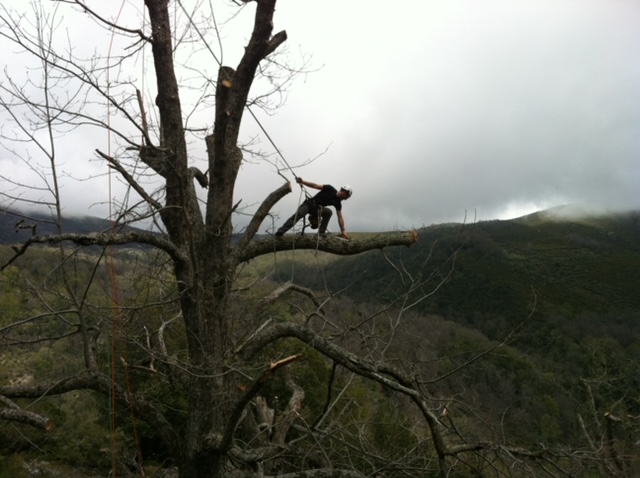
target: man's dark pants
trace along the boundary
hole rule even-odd
[[[319,230],[319,234],[325,234],[328,224],[333,213],[332,210],[326,207],[320,207],[305,200],[299,207],[296,213],[293,215],[277,230],[276,235],[282,235],[294,226],[297,221],[309,214],[320,216],[321,220]]]

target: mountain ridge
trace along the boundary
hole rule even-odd
[[[468,315],[464,321],[476,326],[490,337],[495,336],[480,319],[473,320],[472,316],[504,316],[511,325],[529,314],[534,305],[538,313],[561,308],[568,317],[574,317],[586,311],[604,315],[640,310],[640,295],[636,292],[640,280],[640,211],[614,214],[584,216],[559,220],[547,210],[509,220],[494,220],[462,225],[432,226],[418,230],[420,240],[409,249],[397,248],[385,251],[386,258],[374,251],[358,256],[342,258],[327,264],[322,276],[303,264],[296,264],[296,278],[306,287],[322,288],[326,276],[331,278],[332,290],[341,291],[357,300],[376,298],[381,301],[390,300],[402,293],[407,277],[401,278],[397,271],[405,269],[410,277],[436,277],[451,268],[451,274],[431,299],[417,306],[420,313]],[[276,274],[277,280],[285,280],[292,266],[283,260]],[[396,268],[389,266],[387,259],[395,262]],[[455,265],[447,264],[455,255]],[[422,268],[426,257],[431,257]]]

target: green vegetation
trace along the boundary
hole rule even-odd
[[[416,296],[447,274],[451,253],[456,255],[450,279],[429,299],[415,305],[416,317],[404,323],[412,344],[396,353],[407,360],[407,352],[420,348],[434,358],[429,365],[433,375],[441,375],[461,365],[476,352],[509,337],[508,343],[441,384],[443,396],[453,392],[465,403],[475,403],[473,413],[502,414],[504,428],[516,433],[521,443],[570,444],[588,447],[587,438],[579,420],[590,420],[593,432],[605,413],[637,417],[640,411],[637,359],[640,352],[640,244],[640,213],[557,220],[548,214],[540,213],[510,221],[491,221],[474,224],[434,226],[419,231],[420,241],[411,249],[387,251],[394,267],[377,251],[328,263],[319,275],[317,267],[299,258],[295,265],[296,279],[306,286],[322,289],[327,282],[332,290],[355,299],[357,304],[385,303],[396,298],[412,282],[425,281]],[[640,423],[631,418],[621,433],[629,445],[640,437]],[[280,281],[287,280],[292,264],[282,262],[273,277]],[[430,260],[423,268],[424,258],[430,255]],[[436,352],[423,350],[435,346]],[[448,324],[434,317],[446,318]]]
[[[420,231],[421,241],[412,248],[338,259],[308,251],[285,252],[255,261],[245,267],[237,285],[247,291],[234,305],[240,338],[246,326],[264,321],[291,322],[306,320],[301,311],[305,297],[291,297],[262,306],[260,300],[277,286],[290,280],[313,289],[333,324],[360,330],[360,339],[336,335],[335,340],[361,354],[383,359],[422,377],[454,441],[462,429],[466,440],[501,442],[505,434],[521,446],[568,447],[579,451],[597,448],[602,437],[611,432],[627,467],[638,462],[636,442],[640,437],[637,359],[640,355],[640,258],[640,215],[634,214],[575,221],[553,221],[539,214],[517,220],[431,227]],[[287,382],[288,373],[305,392],[300,417],[308,427],[333,418],[342,424],[333,434],[345,446],[331,449],[334,462],[349,462],[365,473],[377,473],[382,463],[402,463],[404,467],[427,470],[430,460],[424,440],[428,433],[406,397],[367,382],[330,363],[310,347],[286,340],[261,351],[260,364],[299,354],[303,358],[265,384],[259,393],[282,414],[292,393]],[[154,372],[162,365],[149,361],[148,344],[158,338],[148,332],[166,324],[165,340],[179,362],[186,338],[175,316],[175,288],[162,257],[152,257],[149,252],[121,250],[115,263],[122,316],[111,318],[109,277],[98,253],[70,254],[65,263],[73,264],[74,280],[70,283],[79,290],[93,279],[85,315],[104,336],[99,342],[105,363],[115,363],[115,383],[151,399],[177,425],[185,420],[186,395],[168,376]],[[0,423],[0,476],[26,476],[23,464],[43,454],[50,462],[107,473],[112,466],[112,443],[120,449],[121,461],[133,461],[139,445],[147,467],[170,465],[156,431],[138,421],[124,406],[113,409],[106,399],[88,390],[34,403],[31,409],[52,419],[57,426],[50,433],[20,425]],[[0,381],[5,384],[67,376],[81,358],[74,322],[59,311],[53,315],[43,304],[62,305],[65,294],[60,277],[64,269],[53,267],[60,250],[39,247],[0,274],[0,340]],[[401,313],[401,307],[424,295],[450,273],[434,295]],[[463,477],[484,465],[459,462],[451,471]],[[65,342],[52,341],[43,347],[39,339],[71,335]],[[596,465],[582,470],[580,476],[601,476]],[[28,317],[38,317],[27,328],[11,326]],[[377,315],[372,312],[392,301],[394,306]],[[307,466],[325,457],[306,455]],[[341,391],[330,410],[327,397]],[[112,416],[117,416],[117,432],[111,431]],[[370,458],[384,449],[384,461]],[[9,257],[11,251],[4,245],[0,257]],[[394,476],[394,469],[387,469],[384,476]],[[238,388],[249,385],[239,379]],[[107,359],[116,352],[118,361]]]

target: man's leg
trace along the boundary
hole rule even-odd
[[[281,236],[295,225],[296,222],[304,217],[308,212],[308,206],[306,203],[302,203],[295,214],[290,217],[275,233],[276,236]]]
[[[323,208],[321,207],[323,206],[314,206],[309,208],[308,212],[309,216],[309,221],[311,229],[318,229],[319,225],[320,213]]]
[[[323,207],[321,213],[321,223],[319,229],[319,233],[321,234],[325,234],[329,222],[331,218],[333,213],[331,209],[327,207]]]

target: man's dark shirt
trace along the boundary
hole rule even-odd
[[[323,185],[322,190],[315,195],[312,200],[316,205],[323,206],[334,206],[337,211],[341,211],[341,200],[337,196],[338,191],[334,187],[330,185]]]

